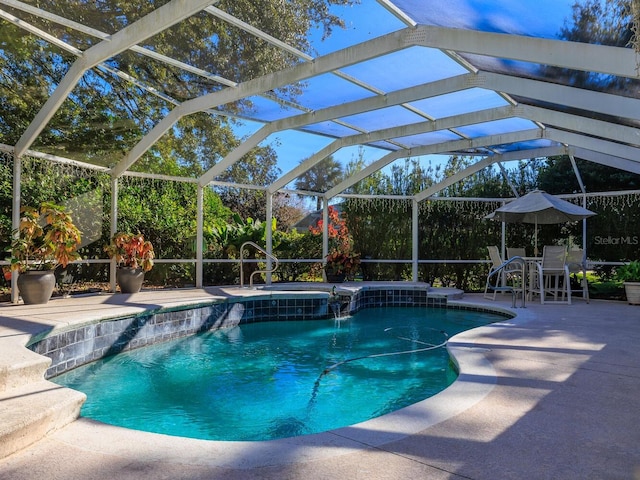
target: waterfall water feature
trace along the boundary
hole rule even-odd
[[[334,319],[336,319],[336,320],[341,318],[341,305],[339,301],[336,301],[329,303],[329,305],[334,315]]]
[[[334,285],[331,290],[328,301],[328,305],[333,313],[336,320],[340,319],[342,314],[341,309],[342,302],[340,296],[337,292],[337,287]]]

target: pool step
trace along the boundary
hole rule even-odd
[[[5,457],[39,440],[49,433],[66,425],[77,418],[85,398],[84,394],[57,385],[44,379],[44,374],[51,363],[51,359],[37,354],[26,348],[19,342],[7,341],[11,338],[0,338],[0,459]]]
[[[78,418],[81,407],[86,397],[83,393],[66,388],[45,380],[41,376],[40,380],[18,387],[8,389],[0,393],[0,458],[3,458],[41,439],[48,434],[68,424]]]
[[[448,300],[458,300],[462,299],[464,295],[464,291],[456,288],[444,287],[431,287],[428,292],[428,296],[431,298],[445,298]]]
[[[8,390],[33,382],[38,382],[42,380],[47,369],[51,363],[51,359],[35,353],[21,345],[8,341],[0,342],[0,348],[2,348],[2,354],[0,357],[0,394]]]

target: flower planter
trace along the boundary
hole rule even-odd
[[[144,281],[144,270],[141,268],[119,267],[117,271],[116,278],[118,284],[120,288],[121,293],[126,293],[128,294],[140,292]]]
[[[634,305],[640,305],[640,282],[624,282],[625,290],[626,295],[628,303]]]
[[[110,244],[105,246],[104,249],[112,259],[115,259],[117,265],[116,276],[116,280],[120,288],[121,293],[136,293],[141,290],[144,280],[144,273],[152,268],[153,264],[154,252],[151,242],[144,240],[143,234],[133,234],[122,232],[117,232],[112,237]]]
[[[46,270],[42,271],[32,270],[21,273],[18,278],[17,283],[20,294],[25,304],[47,304],[51,297],[56,283],[55,275],[53,270]]]

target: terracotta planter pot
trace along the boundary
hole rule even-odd
[[[47,304],[51,297],[56,283],[55,275],[53,270],[39,271],[25,271],[20,274],[17,281],[19,292],[25,304]]]
[[[144,280],[144,271],[140,268],[135,269],[127,267],[121,267],[117,269],[116,279],[122,293],[136,293],[141,290]]]

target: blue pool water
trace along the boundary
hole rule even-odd
[[[446,348],[439,347],[447,337],[465,330],[504,319],[500,316],[472,311],[423,308],[385,308],[363,310],[354,316],[339,320],[293,321],[256,323],[188,337],[119,354],[73,370],[53,379],[58,383],[86,393],[88,398],[81,411],[82,416],[127,428],[187,437],[216,440],[266,440],[321,432],[361,422],[393,411],[430,397],[450,385],[457,375]]]

